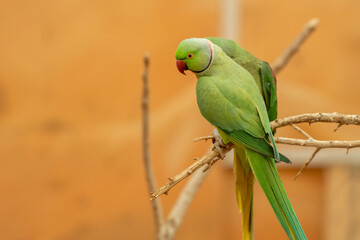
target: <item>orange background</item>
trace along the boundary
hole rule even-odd
[[[193,138],[209,134],[212,128],[201,116],[197,109],[194,91],[196,80],[192,74],[180,75],[175,67],[174,53],[179,42],[188,37],[218,36],[220,31],[220,1],[95,1],[1,1],[0,6],[0,201],[0,240],[153,239],[154,231],[152,215],[142,162],[140,104],[142,85],[141,79],[143,52],[149,52],[151,56],[150,75],[151,107],[151,147],[156,177],[159,185],[192,163],[194,158],[202,155],[208,147],[208,143],[192,143]],[[305,43],[299,52],[278,76],[279,117],[309,112],[338,112],[359,114],[360,64],[360,2],[356,0],[332,1],[284,1],[244,0],[241,5],[241,45],[260,58],[272,63],[288,45],[310,18],[317,17],[321,20],[318,29]],[[241,239],[240,216],[236,208],[233,171],[221,162],[214,167],[198,193],[185,218],[176,239]],[[342,194],[348,165],[343,163],[345,175],[330,166],[316,165],[308,169],[296,182],[291,180],[299,168],[281,168],[281,175],[292,203],[309,239],[330,239],[327,220],[331,218],[341,223],[343,219],[327,213],[328,200]],[[255,236],[259,239],[287,239],[260,189],[256,184],[255,195]],[[325,124],[303,127],[317,139],[360,139],[360,128],[345,126],[332,134],[333,125]],[[360,188],[358,165],[355,165],[355,190],[349,210],[359,214]],[[180,184],[165,197],[161,198],[167,214],[184,184]],[[289,128],[277,131],[278,136],[302,137],[293,130]],[[334,193],[328,190],[329,180],[342,183]],[[344,150],[338,150],[347,158],[360,156],[354,149],[347,157]],[[307,151],[303,162],[312,154]]]

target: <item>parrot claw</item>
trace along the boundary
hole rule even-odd
[[[225,154],[223,153],[223,149],[221,145],[219,144],[214,144],[213,149],[215,151],[218,153],[220,158],[223,159],[225,158]]]
[[[225,157],[225,153],[224,155],[223,149],[227,148],[227,147],[226,143],[225,145],[219,133],[216,128],[215,128],[213,132],[213,140],[212,138],[213,144],[213,150],[217,152],[219,154],[219,158],[222,159],[226,158]]]

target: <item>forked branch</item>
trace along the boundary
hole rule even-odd
[[[290,126],[294,124],[307,122],[310,124],[314,122],[335,123],[343,125],[360,125],[360,116],[356,115],[348,115],[337,113],[314,113],[312,114],[303,114],[276,120],[270,123],[273,130],[274,129],[286,126]],[[214,150],[216,148],[212,148],[202,157],[189,167],[178,174],[172,178],[171,177],[169,182],[163,186],[158,191],[151,193],[151,199],[154,199],[163,194],[167,194],[170,189],[190,175],[205,164],[212,165],[211,163],[220,159],[220,155],[218,151]],[[305,166],[306,167],[319,151],[323,148],[344,148],[348,149],[353,148],[360,147],[360,140],[356,141],[318,141],[309,136],[307,140],[277,137],[274,140],[278,143],[302,146],[310,147],[314,147],[317,149],[313,155]],[[227,153],[232,147],[232,145],[226,145],[223,149],[223,153]],[[220,144],[218,141],[213,145]]]

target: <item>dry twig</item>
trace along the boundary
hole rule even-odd
[[[293,179],[294,180],[296,180],[299,175],[300,177],[300,175],[302,172],[310,163],[314,158],[316,155],[322,148],[316,148],[316,149],[311,156],[306,162],[302,168],[300,170],[295,176]]]
[[[334,112],[335,113],[308,113],[284,118],[275,120],[276,121],[271,122],[271,128],[274,129],[290,125],[291,124],[305,123],[306,122],[310,124],[314,123],[315,122],[320,122],[337,123],[343,125],[360,125],[360,116],[358,115],[347,115]]]
[[[304,27],[301,33],[297,36],[293,42],[283,53],[273,64],[272,66],[274,73],[278,73],[288,62],[291,58],[299,49],[302,44],[311,34],[316,28],[318,24],[319,20],[315,18],[309,21]]]
[[[149,55],[145,53],[144,58],[144,63],[145,69],[142,76],[143,82],[142,110],[142,114],[143,136],[142,138],[143,142],[143,158],[145,169],[148,186],[149,192],[153,192],[157,188],[150,154],[149,129],[149,90],[148,79],[149,59]],[[156,230],[158,233],[162,227],[163,221],[163,211],[160,199],[155,200],[157,201],[152,201],[152,206],[155,220]]]
[[[231,145],[226,145],[229,147],[223,148],[223,147],[221,142],[216,141],[213,145],[213,147],[202,157],[186,169],[181,172],[175,176],[171,178],[169,178],[169,182],[160,188],[158,191],[151,193],[151,200],[152,200],[158,197],[163,194],[167,194],[169,190],[175,186],[177,184],[192,174],[197,170],[206,164],[210,166],[220,159],[220,155],[219,151],[215,150],[217,145],[218,146],[223,149],[223,154],[225,154],[231,149]]]
[[[335,140],[327,141],[321,141],[313,139],[299,139],[280,137],[275,137],[275,139],[276,143],[301,146],[307,147],[326,148],[343,148],[348,149],[360,147],[360,140],[350,141],[339,141]]]
[[[208,136],[205,136],[196,138],[192,141],[197,142],[203,140],[207,141],[209,139],[214,139],[214,136],[212,135]]]
[[[309,134],[299,127],[294,124],[291,124],[292,127],[303,135],[309,139],[313,139]]]
[[[298,139],[279,137],[275,137],[275,142],[280,143],[292,145],[298,145],[308,147],[316,147],[315,151],[313,153],[310,158],[309,158],[301,169],[296,175],[293,180],[296,180],[298,176],[302,173],[314,158],[320,151],[321,150],[325,148],[346,148],[347,150],[347,155],[350,148],[360,147],[360,140],[354,141],[322,141],[316,140],[307,133],[304,130],[297,126],[293,124],[290,125],[307,138],[306,140],[302,139]],[[337,128],[333,131],[336,131],[339,127],[343,125],[342,123],[339,123]],[[337,112],[335,115],[339,115]]]

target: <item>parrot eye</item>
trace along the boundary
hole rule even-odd
[[[192,59],[193,58],[193,54],[189,53],[187,56],[188,59]]]

